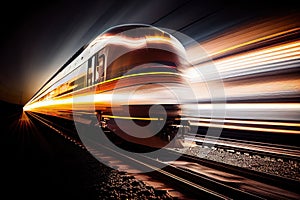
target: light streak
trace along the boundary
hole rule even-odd
[[[267,128],[254,127],[248,126],[235,125],[221,124],[210,123],[198,122],[191,122],[191,125],[195,126],[199,126],[210,127],[223,128],[241,130],[251,131],[268,132],[276,133],[293,134],[300,134],[300,131],[296,130],[283,129]]]
[[[33,103],[33,104],[28,105],[23,108],[24,111],[28,111],[39,108],[46,108],[51,106],[52,107],[60,105],[71,105],[73,102],[73,98],[64,98],[62,99],[51,99],[43,101]]]
[[[79,95],[75,95],[71,97],[64,98],[64,96],[66,96],[70,94],[65,94],[58,98],[44,100],[44,101],[31,102],[30,104],[26,104],[23,109],[25,111],[29,111],[33,109],[44,107],[63,105],[72,105],[73,103],[78,104],[93,104],[97,102],[99,103],[101,102],[105,103],[113,101],[112,100],[112,94],[97,94]],[[170,72],[148,72],[146,73],[130,74],[118,77],[108,80],[102,82],[79,90],[77,91],[78,93],[83,90],[85,90],[88,88],[93,88],[99,84],[101,88],[101,85],[112,82],[127,78],[151,75],[179,75],[181,74]]]
[[[252,44],[253,44],[269,39],[280,36],[300,30],[300,28],[294,28],[289,30],[283,31],[269,35],[255,39],[245,42],[229,47],[218,51],[213,53],[209,54],[209,57],[212,57],[216,55],[230,51],[238,48]]]
[[[160,118],[153,118],[137,117],[132,117],[124,116],[108,115],[103,115],[103,117],[111,118],[115,119],[119,119],[134,120],[146,120],[150,121],[155,120],[153,121],[162,120],[164,119]]]
[[[300,41],[295,42],[274,47],[263,50],[256,51],[252,53],[246,53],[243,55],[236,56],[223,59],[216,61],[215,63],[220,70],[226,70],[230,69],[232,70],[242,68],[247,68],[252,67],[258,65],[262,65],[270,63],[288,61],[286,60],[299,59],[300,57]]]
[[[300,112],[300,103],[227,103],[221,105],[225,105],[226,109],[233,110],[276,110],[299,110]],[[209,110],[213,109],[219,105],[217,104],[198,104],[198,108],[201,110]]]
[[[199,121],[217,123],[226,123],[243,124],[260,125],[275,126],[279,126],[296,127],[300,127],[300,123],[282,122],[265,121],[261,121],[253,120],[252,121],[248,120],[239,120],[223,119],[219,119],[201,118],[192,118],[186,117],[188,118],[182,118],[185,120],[189,120],[194,122]]]

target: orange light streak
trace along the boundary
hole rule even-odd
[[[296,134],[300,134],[300,131],[296,130],[280,129],[268,128],[252,127],[248,126],[234,125],[229,125],[223,124],[225,125],[212,123],[196,122],[192,122],[191,125],[198,126],[210,127],[223,128],[233,129],[240,130],[254,131],[265,132],[282,133]]]
[[[212,57],[213,56],[230,51],[241,47],[256,43],[269,39],[283,35],[293,32],[298,31],[300,31],[300,28],[295,28],[288,30],[279,32],[255,39],[232,46],[218,51],[210,54],[208,56]]]
[[[241,64],[243,64],[242,67],[245,68],[245,66],[249,66],[255,64],[260,64],[258,65],[264,64],[268,61],[275,62],[300,58],[300,41],[295,41],[297,42],[293,42],[265,49],[266,50],[256,50],[255,52],[247,53],[240,55],[227,58],[216,61],[215,64],[223,68],[227,66],[231,67],[232,69],[234,65],[236,69],[237,68],[241,67]]]
[[[237,120],[223,119],[218,119],[200,118],[184,118],[185,120],[198,121],[214,123],[228,123],[243,124],[260,125],[275,126],[279,126],[296,127],[300,127],[300,123],[282,122],[263,121],[251,120]]]

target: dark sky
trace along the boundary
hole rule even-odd
[[[78,49],[108,28],[115,25],[126,23],[141,23],[152,24],[160,27],[179,30],[199,41],[212,37],[237,24],[246,23],[252,20],[270,16],[288,13],[294,10],[296,6],[296,1],[284,1],[284,5],[279,1],[264,1],[263,5],[260,1],[220,1],[215,0],[205,1],[172,0],[134,1],[120,0],[94,1],[53,0],[55,1],[10,1],[1,6],[1,45],[0,54],[1,62],[0,85],[0,99],[8,102],[25,104],[34,94]]]

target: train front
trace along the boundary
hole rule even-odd
[[[168,33],[157,28],[149,26],[133,26],[131,27],[118,27],[107,32],[103,35],[108,38],[105,46],[107,58],[105,77],[106,81],[109,82],[109,89],[104,89],[105,85],[99,86],[96,92],[99,97],[95,102],[95,107],[97,111],[97,117],[100,122],[101,126],[109,129],[124,140],[148,146],[161,148],[167,145],[174,145],[180,147],[178,140],[187,129],[185,122],[181,120],[181,105],[193,94],[181,72],[188,65],[185,58],[185,50],[181,43],[174,37]],[[110,106],[103,104],[101,96],[105,97],[109,96]]]

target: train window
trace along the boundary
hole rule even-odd
[[[100,55],[97,55],[96,63],[95,72],[94,70],[94,74],[95,78],[94,76],[95,83],[103,82],[104,80],[104,55],[98,54]]]
[[[87,86],[89,86],[93,84],[94,80],[93,72],[95,67],[94,68],[95,64],[95,56],[94,56],[88,60],[87,76]]]

